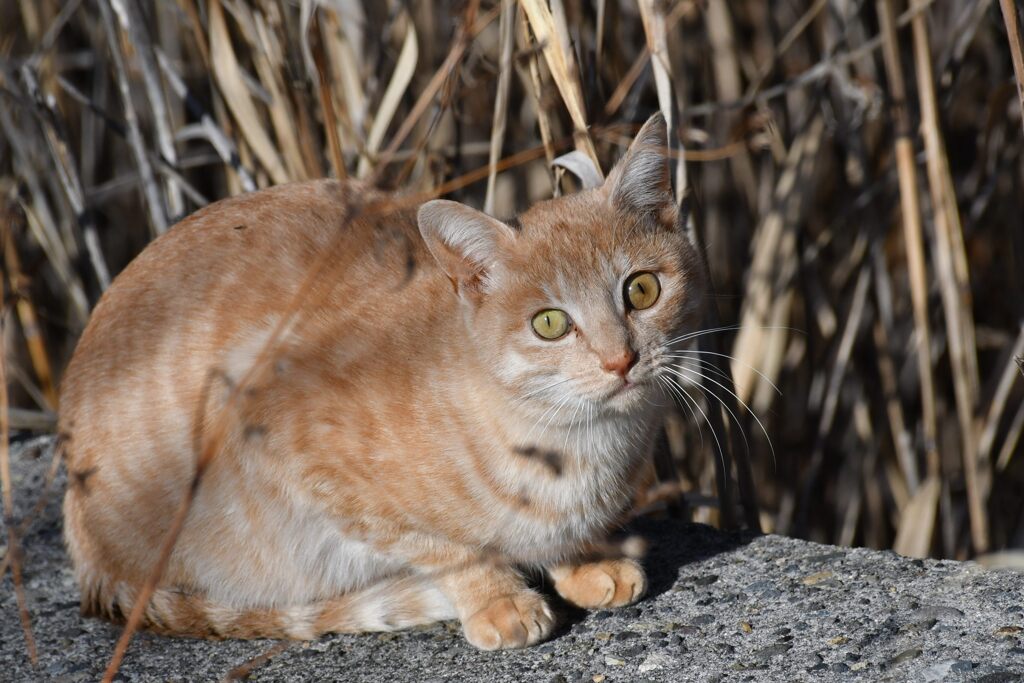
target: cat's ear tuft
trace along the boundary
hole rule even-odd
[[[666,121],[660,112],[651,116],[640,130],[624,156],[611,171],[605,183],[605,187],[614,206],[624,211],[645,214],[660,212],[673,202],[667,152],[668,146]]]
[[[484,291],[503,250],[515,239],[515,230],[505,223],[460,203],[446,200],[433,200],[422,205],[418,212],[418,227],[427,247],[442,269],[446,272],[460,294],[478,295]]]

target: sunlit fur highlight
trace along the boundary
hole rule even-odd
[[[647,453],[661,397],[659,377],[672,360],[673,340],[695,327],[704,296],[703,273],[679,225],[664,162],[664,121],[654,118],[601,188],[534,205],[510,227],[464,206],[439,201],[408,209],[370,188],[330,181],[293,184],[219,202],[194,214],[152,244],[118,277],[93,314],[63,381],[60,418],[72,483],[65,498],[66,538],[86,612],[118,620],[130,611],[193,474],[195,416],[211,425],[229,392],[256,362],[313,266],[329,248],[330,265],[274,350],[271,365],[232,408],[233,425],[206,473],[143,622],[162,633],[199,636],[312,638],[324,632],[384,630],[458,617],[471,643],[487,649],[528,645],[548,635],[555,619],[544,598],[527,587],[526,572],[546,570],[560,594],[583,607],[612,607],[637,600],[646,588],[642,569],[632,560],[594,557],[594,550],[622,520],[648,472]],[[640,270],[656,273],[663,289],[657,304],[642,312],[625,309],[622,290],[626,277]],[[575,327],[560,340],[544,341],[530,330],[535,312],[553,306],[568,312]],[[625,377],[604,368],[631,350],[638,358]],[[209,400],[199,411],[204,382],[213,377]]]

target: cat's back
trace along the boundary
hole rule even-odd
[[[140,429],[158,441],[186,428],[206,374],[238,346],[257,346],[267,331],[296,303],[296,294],[316,267],[324,268],[319,279],[336,278],[344,290],[344,280],[372,278],[423,251],[415,221],[415,208],[397,209],[387,195],[353,183],[323,180],[280,186],[223,200],[192,214],[152,243],[119,275],[94,310],[61,384],[60,431],[81,443],[117,442],[116,428],[130,427],[124,438],[138,437]],[[398,243],[413,254],[379,256],[383,253],[398,252],[387,244]]]

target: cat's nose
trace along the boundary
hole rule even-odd
[[[636,352],[632,349],[626,349],[619,354],[606,358],[602,358],[602,366],[604,370],[618,374],[620,377],[625,378],[629,371],[635,364],[638,357]]]

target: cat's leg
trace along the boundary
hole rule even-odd
[[[541,595],[527,587],[524,577],[512,567],[489,558],[469,558],[460,562],[433,569],[434,581],[453,605],[462,623],[466,639],[480,649],[489,650],[527,647],[549,636],[555,621],[553,612]]]
[[[558,565],[547,569],[556,590],[565,600],[579,607],[592,609],[597,608],[626,606],[640,599],[646,590],[647,585],[646,576],[640,564],[632,559],[607,559],[584,563]]]

